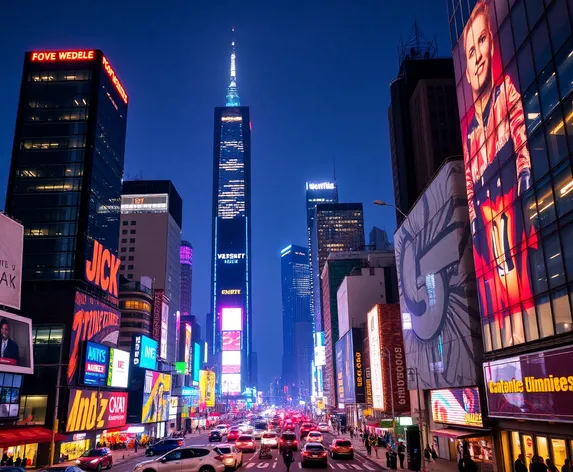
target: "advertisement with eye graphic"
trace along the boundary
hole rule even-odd
[[[467,387],[463,388],[458,388],[434,390],[430,391],[430,401],[433,421],[437,423],[465,426],[483,427],[480,399],[479,391],[477,387]]]
[[[494,339],[501,338],[501,348],[525,342],[523,318],[535,317],[532,283],[528,261],[539,246],[535,226],[554,210],[552,192],[537,197],[540,202],[547,200],[550,204],[537,206],[534,198],[527,200],[532,183],[532,166],[527,136],[541,123],[541,115],[533,110],[525,114],[516,66],[512,64],[502,69],[502,53],[508,46],[498,40],[497,27],[503,19],[499,15],[507,14],[507,6],[500,0],[478,0],[455,48],[454,59],[460,64],[456,67],[467,194],[475,266],[477,278],[480,310],[486,331],[492,331]],[[533,203],[522,205],[522,198]]]

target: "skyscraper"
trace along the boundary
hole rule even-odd
[[[70,388],[55,389],[59,369],[63,385],[75,387],[81,382],[80,375],[83,370],[79,359],[87,340],[115,347],[118,339],[120,314],[118,308],[119,262],[117,258],[121,186],[124,163],[128,96],[113,67],[101,50],[29,52],[25,54],[6,202],[6,212],[24,224],[24,247],[21,315],[33,319],[36,363],[53,365],[39,368],[23,382],[22,397],[35,395],[40,401],[33,406],[39,411],[53,411],[58,390],[60,411],[68,411]],[[48,463],[49,443],[34,437],[34,442],[40,442],[33,454],[34,466]],[[60,412],[54,432],[64,432],[65,425]],[[98,330],[93,327],[86,313],[97,313]],[[53,414],[45,416],[45,426],[52,429]],[[90,434],[85,427],[74,430],[84,435]],[[96,391],[85,388],[86,395],[96,395]]]
[[[182,319],[192,313],[191,309],[192,305],[192,274],[193,246],[189,241],[182,240],[180,250],[181,279],[180,288],[180,311]]]
[[[130,280],[140,280],[142,276],[152,277],[155,296],[152,335],[159,343],[158,357],[170,363],[175,362],[178,354],[177,343],[177,314],[180,308],[180,287],[181,269],[180,258],[182,215],[182,200],[171,181],[166,180],[160,181],[143,180],[139,181],[124,181],[121,203],[120,256],[120,274]],[[166,312],[161,305],[163,297],[166,297],[168,308]]]
[[[289,386],[289,392],[297,394],[302,399],[309,396],[311,385],[311,366],[313,351],[312,317],[310,309],[310,273],[307,249],[296,245],[289,245],[281,251],[282,310],[283,322],[283,340],[282,379],[284,384]]]
[[[211,347],[214,358],[218,390],[224,396],[240,395],[251,382],[250,372],[252,345],[251,264],[251,155],[249,106],[241,106],[237,87],[235,61],[235,43],[232,42],[230,78],[226,99],[226,107],[215,107],[214,136],[212,259],[212,303],[214,342]]]
[[[415,23],[410,40],[403,45],[398,76],[391,83],[391,103],[388,111],[395,203],[400,210],[407,214],[447,157],[462,155],[462,149],[457,110],[456,88],[452,58],[438,58],[436,44],[424,40],[423,35]],[[398,223],[404,218],[396,211]]]

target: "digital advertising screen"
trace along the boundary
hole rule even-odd
[[[360,330],[352,328],[336,342],[335,348],[336,356],[337,380],[338,402],[344,404],[365,403],[365,391],[364,372],[362,358],[362,342]]]
[[[204,370],[200,370],[199,373],[199,406],[204,409],[206,407],[207,385],[207,376],[208,372]]]
[[[222,331],[222,351],[240,351],[241,341],[241,331]]]
[[[33,374],[34,370],[34,364],[32,344],[32,323],[31,319],[0,310],[0,332],[4,346],[0,349],[0,372],[24,374]]]
[[[125,351],[114,348],[110,348],[108,373],[107,382],[107,387],[127,388],[128,384],[130,360],[130,353]]]
[[[85,267],[85,280],[116,298],[118,297],[119,268],[121,263],[120,259],[111,251],[95,239],[86,238],[86,245],[88,253],[86,258]]]
[[[430,401],[433,421],[436,423],[465,426],[483,427],[479,390],[477,387],[458,388],[433,390],[430,391]]]
[[[68,404],[68,412],[66,426],[66,432],[85,431],[99,430],[122,427],[127,423],[127,408],[128,396],[127,392],[97,391],[93,390],[71,389]]]
[[[222,308],[222,331],[242,331],[242,308]]]
[[[96,386],[103,386],[107,385],[108,370],[109,364],[109,347],[89,341],[86,344],[83,382],[85,385]]]
[[[195,382],[199,382],[200,375],[201,357],[201,352],[200,346],[198,343],[194,343],[193,348],[193,379]]]
[[[241,351],[222,351],[222,374],[241,373]]]
[[[214,372],[208,370],[207,375],[207,384],[205,400],[207,407],[215,407],[215,386],[216,376]]]
[[[187,372],[191,371],[192,366],[191,359],[192,354],[191,350],[192,328],[189,323],[185,323],[185,336],[184,355],[184,359],[186,366]]]
[[[9,307],[19,310],[21,301],[22,266],[23,254],[23,243],[24,229],[23,225],[8,217],[7,215],[0,213],[0,234],[2,234],[2,238],[0,238],[0,260],[4,262],[0,268],[0,304]]]
[[[492,338],[501,337],[501,348],[525,342],[523,318],[536,317],[529,261],[538,249],[537,225],[554,211],[553,198],[541,197],[550,203],[541,206],[530,191],[533,180],[532,163],[528,138],[542,123],[537,91],[528,102],[528,111],[524,109],[516,61],[509,63],[513,42],[511,35],[502,39],[502,29],[498,30],[509,10],[505,0],[479,0],[475,5],[454,50],[454,58],[463,147],[467,194],[480,308],[485,330],[493,332]],[[519,64],[521,76],[533,74],[531,62]],[[558,126],[545,134],[550,138],[561,132],[563,122],[559,119]],[[538,175],[546,173],[540,168]]]
[[[133,336],[132,348],[133,356],[133,365],[141,368],[153,370],[157,369],[157,354],[158,342],[144,335]]]
[[[164,421],[168,419],[171,389],[171,375],[159,372],[150,371],[146,371],[145,376],[143,394],[142,423],[152,423]]]
[[[159,345],[160,349],[159,357],[162,359],[167,359],[168,332],[169,310],[169,305],[162,300],[161,309],[161,330],[160,341]]]
[[[239,395],[241,392],[241,374],[222,374],[221,378],[222,394],[225,395]]]
[[[370,366],[372,390],[372,403],[374,408],[379,409],[384,409],[384,399],[382,373],[381,344],[380,346],[379,317],[378,308],[376,305],[367,315],[368,336],[370,349]]]
[[[119,310],[115,309],[84,293],[76,291],[74,312],[71,331],[69,363],[67,373],[67,378],[68,384],[72,384],[76,376],[84,343],[91,341],[95,343],[116,346],[118,339],[120,324],[120,314]]]

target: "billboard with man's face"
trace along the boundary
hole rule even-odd
[[[32,323],[31,319],[0,310],[0,333],[1,337],[0,350],[0,372],[5,372],[23,374],[32,374],[34,371],[34,361],[33,356],[31,327]]]
[[[478,288],[480,312],[484,320],[484,333],[487,338],[492,334],[495,349],[525,342],[523,318],[535,317],[532,283],[528,262],[538,246],[535,224],[554,208],[536,205],[532,184],[532,166],[527,136],[540,124],[540,113],[525,113],[515,62],[509,64],[513,53],[513,41],[497,34],[498,29],[509,12],[506,0],[479,0],[471,13],[458,42],[454,53],[463,145],[467,194]],[[492,349],[486,341],[486,350]]]

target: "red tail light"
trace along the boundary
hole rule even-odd
[[[327,453],[326,452],[322,452],[321,455],[322,457],[326,457],[327,455]]]
[[[179,447],[183,447],[184,445],[184,441],[180,440],[179,442],[178,440],[178,445]]]
[[[303,452],[303,455],[306,456],[310,455],[310,453],[308,452]]]
[[[221,461],[222,462],[224,458],[224,456],[222,455],[218,455],[220,456],[215,456],[214,459],[217,460]]]
[[[296,439],[293,441],[293,445],[294,443],[295,445],[299,443],[298,442]]]

